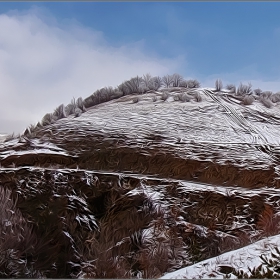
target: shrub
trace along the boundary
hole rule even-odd
[[[265,107],[270,108],[274,105],[273,104],[271,100],[267,98],[263,97],[259,99],[260,101]]]
[[[79,108],[75,108],[75,117],[77,117],[81,116],[82,112],[83,111]]]
[[[149,74],[147,74],[143,76],[141,85],[142,84],[141,88],[142,92],[146,92],[148,90],[157,90],[161,87],[162,83],[161,78],[159,77],[153,77]]]
[[[54,122],[55,122],[56,118],[55,117],[52,113],[49,113],[45,114],[45,115],[42,120],[42,125],[45,126],[50,124]]]
[[[149,84],[150,85],[152,80],[152,76],[148,73],[149,74],[143,75],[142,82],[142,84],[147,88],[149,88]]]
[[[180,86],[180,82],[183,81],[183,77],[180,75],[176,73],[175,74],[174,73],[172,77],[173,83],[173,87],[178,87]]]
[[[37,125],[33,125],[31,124],[30,126],[26,128],[23,134],[23,135],[28,136],[29,136],[33,133],[34,133],[37,127]]]
[[[189,102],[190,100],[190,98],[186,95],[188,94],[182,93],[180,95],[179,93],[179,97],[178,95],[180,101],[185,102]]]
[[[252,95],[248,95],[244,97],[243,102],[244,105],[251,105],[254,101],[255,100],[253,96]]]
[[[199,92],[196,92],[194,96],[195,101],[200,102],[202,101],[202,98]]]
[[[167,92],[163,92],[165,93],[162,93],[161,98],[161,100],[166,101],[167,100],[169,96]]]
[[[179,86],[179,87],[183,87],[187,88],[188,86],[188,85],[187,81],[183,79],[183,80],[180,81]]]
[[[131,78],[130,80],[126,81],[123,83],[118,87],[121,92],[123,92],[123,95],[128,95],[134,93],[143,93],[144,89],[141,85],[142,81],[143,81],[142,78],[138,77]]]
[[[232,93],[236,93],[236,86],[232,84],[230,84],[226,86],[226,89],[230,91]]]
[[[154,89],[154,90],[158,90],[163,84],[162,79],[159,77],[157,76],[152,78]]]
[[[79,97],[76,102],[76,107],[79,108],[82,112],[86,112],[86,109],[84,105],[84,101],[83,101],[82,97]]]
[[[261,96],[262,90],[259,88],[255,89],[254,88],[254,93],[259,96],[260,94]]]
[[[66,112],[64,104],[62,104],[58,106],[54,111],[53,115],[56,116],[57,119],[66,118]]]
[[[163,85],[167,88],[169,88],[173,83],[173,76],[167,75],[163,77],[162,80]]]
[[[200,87],[200,83],[196,80],[194,80],[190,79],[192,80],[188,80],[186,81],[187,85],[187,88],[199,88]]]
[[[240,84],[237,90],[237,95],[242,95],[249,94],[251,91],[252,86],[250,82],[248,85],[247,85],[240,83]]]
[[[217,91],[221,91],[221,90],[223,86],[222,81],[219,79],[217,79],[215,83],[216,92]]]
[[[276,92],[278,93],[272,94],[272,96],[270,98],[273,103],[279,102],[280,100],[280,92]]]
[[[74,105],[72,103],[68,104],[65,108],[65,111],[67,115],[70,115],[75,113],[75,105]]]
[[[120,86],[115,89],[114,89],[111,87],[107,87],[100,89],[96,91],[90,96],[86,98],[83,102],[85,108],[89,108],[89,107],[97,105],[101,103],[109,101],[120,97],[123,96],[127,89],[124,83],[123,82]]]
[[[273,93],[270,91],[265,91],[261,93],[260,96],[260,97],[270,99]]]
[[[42,125],[39,121],[38,123],[37,121],[36,128],[38,128],[42,127]]]

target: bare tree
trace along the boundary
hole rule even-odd
[[[174,73],[172,77],[173,81],[173,87],[179,87],[181,81],[183,81],[183,77],[180,75],[176,73],[175,74]]]
[[[193,79],[185,81],[187,82],[187,88],[199,88],[200,87],[200,83],[196,80],[191,80]]]
[[[142,78],[137,76],[138,77],[131,78],[130,80],[126,81],[119,86],[118,88],[122,91],[124,95],[128,95],[134,93],[143,93],[143,88],[141,86],[142,80],[143,82]]]
[[[179,87],[183,87],[187,88],[188,86],[188,84],[186,80],[182,79],[179,84]]]
[[[142,82],[142,83],[144,86],[145,87],[148,89],[150,89],[151,86],[153,81],[152,82],[152,77],[149,73],[145,75],[143,75]]]
[[[169,88],[173,83],[173,76],[169,75],[167,75],[162,78],[163,85],[167,88]]]
[[[154,90],[158,90],[163,84],[162,79],[158,76],[154,77],[152,79],[154,87]]]
[[[223,84],[221,80],[219,79],[217,79],[215,83],[216,92],[217,91],[221,91],[221,90],[223,86]]]

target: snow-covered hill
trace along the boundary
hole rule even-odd
[[[9,277],[96,278],[158,278],[169,272],[185,267],[180,273],[190,273],[185,277],[198,277],[207,265],[199,266],[205,259],[211,269],[205,271],[205,277],[209,277],[217,257],[256,242],[266,237],[279,234],[280,194],[278,190],[280,185],[280,139],[280,102],[276,100],[266,107],[258,96],[252,94],[250,105],[245,105],[245,96],[239,96],[225,91],[215,92],[210,89],[169,88],[140,94],[125,95],[110,101],[87,107],[86,112],[70,115],[51,123],[38,126],[25,134],[0,144],[0,205],[6,205],[7,211],[2,210],[4,224],[3,237],[6,241],[2,244],[3,258],[2,268]],[[246,254],[255,254],[254,246]],[[244,267],[251,262],[244,257]],[[238,263],[233,253],[233,263]],[[271,244],[276,241],[276,237],[272,237]]]

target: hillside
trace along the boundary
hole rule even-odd
[[[277,94],[255,93],[238,94],[228,90],[177,86],[119,95],[94,105],[93,98],[85,99],[81,110],[60,118],[26,130],[24,134],[17,137],[8,137],[4,143],[0,143],[0,196],[2,211],[2,233],[0,272],[3,277],[42,278],[157,278],[176,270],[245,246],[269,236],[279,234],[280,209],[279,198],[280,175],[279,171],[280,149],[279,145],[280,101]]]

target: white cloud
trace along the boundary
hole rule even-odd
[[[154,75],[163,75],[178,72],[184,63],[184,57],[179,56],[173,59],[166,59],[147,54],[144,49],[145,41],[134,42],[118,48],[110,47],[103,36],[102,32],[83,26],[74,20],[66,20],[59,23],[48,11],[44,11],[36,8],[23,12],[14,11],[0,15],[0,82],[1,86],[0,97],[2,107],[0,111],[0,132],[10,133],[15,132],[22,132],[29,124],[39,122],[45,113],[53,111],[61,103],[67,104],[72,98],[81,96],[85,98],[97,89],[106,86],[116,86],[125,80],[137,75],[142,75],[148,72]]]

